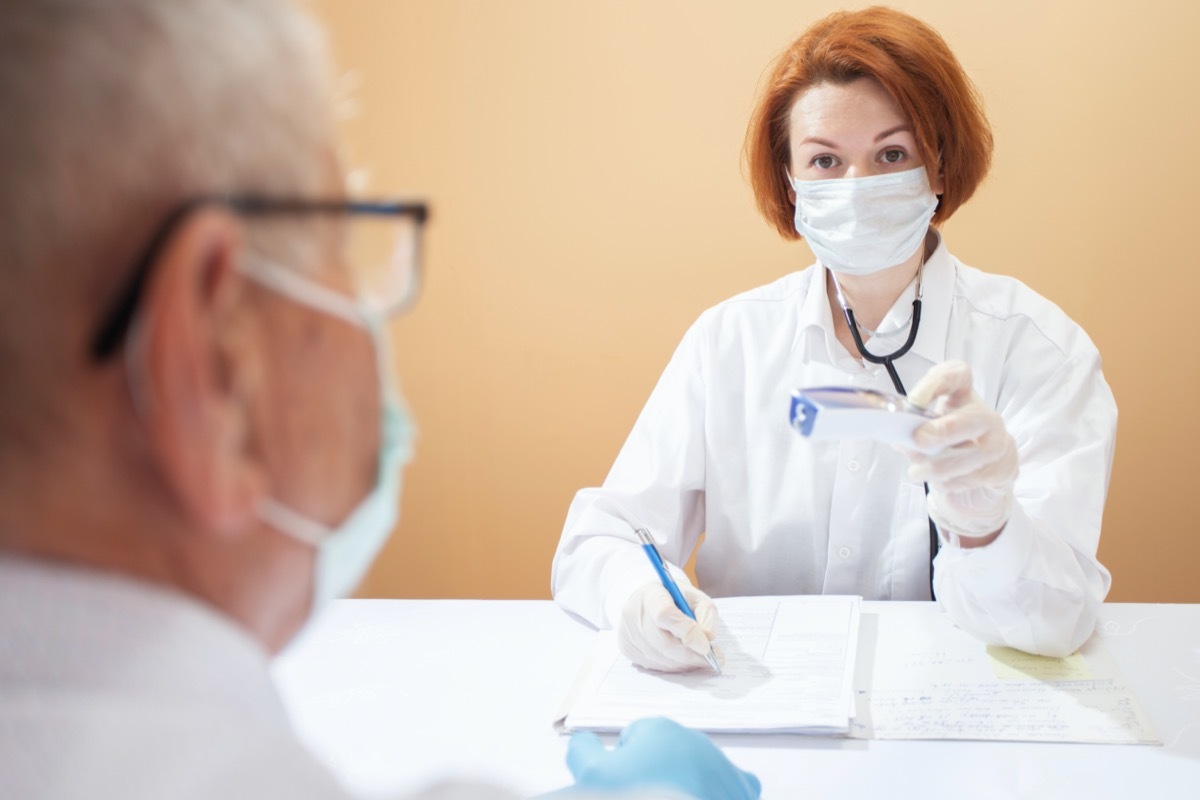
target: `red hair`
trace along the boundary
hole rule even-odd
[[[863,77],[872,77],[884,87],[911,124],[923,164],[940,166],[944,189],[933,222],[942,223],[970,198],[988,171],[994,141],[977,91],[942,37],[935,30],[912,16],[888,8],[874,7],[859,11],[834,13],[811,26],[777,59],[750,120],[745,141],[745,157],[758,209],[785,239],[801,239],[794,227],[794,209],[785,172],[790,168],[789,120],[793,103],[809,87],[823,83],[846,84]]]

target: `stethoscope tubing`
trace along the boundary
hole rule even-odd
[[[845,301],[835,279],[835,286],[840,304],[854,342],[859,353],[866,361],[884,366],[897,392],[904,397],[908,395],[894,365],[895,360],[906,354],[915,342],[920,324],[922,303],[921,294],[920,277],[918,272],[918,287],[917,296],[914,300],[910,327],[907,338],[903,345],[888,355],[880,355],[871,353],[867,350],[859,332],[859,327],[855,319],[853,311]],[[929,517],[929,581],[931,600],[937,600],[933,582],[934,571],[933,562],[939,550],[939,540],[935,523]],[[929,485],[925,483],[924,488],[927,498],[929,493]]]

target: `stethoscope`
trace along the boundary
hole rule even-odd
[[[831,269],[829,273],[834,285],[836,295],[857,350],[863,359],[871,363],[884,366],[897,392],[903,396],[908,395],[893,363],[910,350],[916,339],[920,323],[923,293],[922,279],[923,263],[918,267],[916,282],[916,295],[913,301],[911,316],[905,324],[909,326],[908,334],[905,342],[890,354],[880,355],[869,352],[865,347],[853,311],[847,302],[835,275]],[[936,600],[933,582],[933,561],[939,549],[939,541],[935,524],[930,517],[929,522],[929,575],[931,599]],[[876,331],[864,328],[873,337],[881,335]],[[929,492],[929,485],[925,482],[924,486],[926,497]],[[891,335],[903,329],[903,324],[890,334],[883,335]]]

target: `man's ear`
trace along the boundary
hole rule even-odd
[[[166,481],[174,492],[183,513],[196,521],[196,528],[230,538],[250,529],[256,506],[265,491],[265,474],[252,446],[251,403],[257,382],[259,357],[244,302],[245,280],[236,266],[243,250],[243,227],[238,217],[221,208],[201,208],[189,215],[163,246],[143,296],[132,368],[141,372],[138,382],[145,395],[141,414]]]

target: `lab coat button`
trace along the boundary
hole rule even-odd
[[[838,555],[843,559],[849,558],[851,554],[851,549],[847,547],[841,547],[838,551]]]
[[[858,460],[851,460],[847,462],[847,469],[853,473],[858,471],[860,466]]]

